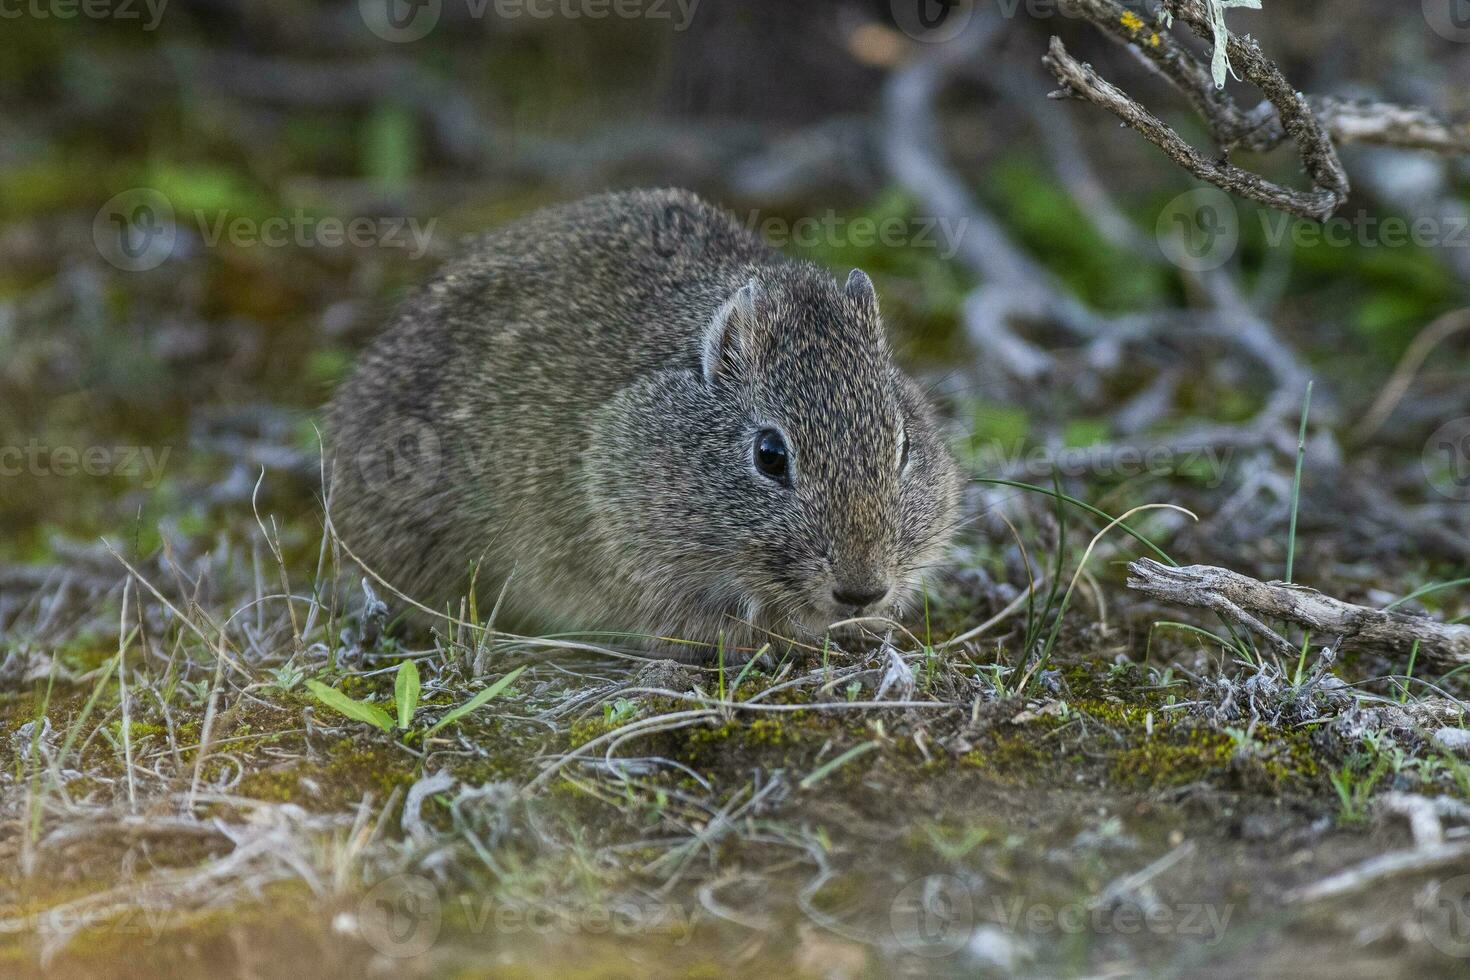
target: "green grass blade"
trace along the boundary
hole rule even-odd
[[[1006,486],[1043,494],[1066,502],[1110,523],[1114,518],[1104,511],[1086,502],[1056,490],[1052,490],[1038,485],[998,478],[975,477],[974,482]],[[1153,552],[1163,562],[1172,567],[1180,567],[1179,563],[1148,538],[1125,523],[1118,523],[1117,527]],[[1231,622],[1221,614],[1220,618],[1225,628],[1240,646],[1244,648],[1246,644]]]
[[[1029,667],[1018,690],[1024,694],[1024,680],[1043,669],[1050,659],[1075,587],[1096,547],[1103,537],[1115,527],[1122,527],[1124,521],[1135,513],[1156,509],[1170,509],[1184,513],[1193,519],[1198,520],[1193,513],[1176,505],[1160,503],[1140,505],[1126,512],[1119,518],[1113,520],[1093,537],[1079,560],[1078,566],[1061,598],[1048,638],[1039,658]]]
[[[1086,502],[1056,490],[1033,484],[997,478],[977,478],[975,482],[1006,486],[1051,496],[1081,509],[1105,521],[1111,522],[1115,518],[1100,509]],[[1165,563],[1178,568],[1180,564],[1149,539],[1126,524],[1118,524],[1117,527],[1150,550]]]
[[[1023,655],[1029,656],[1047,618],[1052,617],[1056,604],[1066,557],[1067,541],[1067,510],[1064,503],[1060,480],[1054,469],[1053,474],[1053,486],[1058,530],[1055,565],[1052,574],[1048,593],[1044,603],[1040,618],[1036,624],[1038,634],[1034,637],[1028,636],[1028,645]],[[1056,636],[1056,627],[1060,622],[1060,613],[1053,620],[1052,636]]]
[[[459,720],[497,696],[511,685],[526,668],[522,666],[515,669],[490,686],[481,691],[469,700],[448,712],[442,719],[425,732],[424,738],[428,739],[447,726]]]
[[[393,719],[381,708],[370,703],[354,700],[338,690],[315,680],[306,680],[305,685],[315,698],[326,706],[350,719],[368,723],[386,732],[393,731]]]
[[[717,653],[718,679],[718,699],[722,702],[726,701],[725,660],[724,635],[722,631],[718,636]]]
[[[109,659],[103,663],[98,671],[98,678],[90,695],[78,717],[69,726],[66,737],[53,765],[55,771],[60,772],[66,762],[79,734],[96,705],[105,686],[117,664],[116,659]]]
[[[395,702],[398,718],[398,727],[406,731],[410,726],[420,698],[421,684],[419,672],[414,661],[409,658],[401,662],[396,676],[395,687]]]
[[[743,681],[759,659],[768,651],[770,645],[768,643],[763,645],[748,659],[735,679],[729,691],[729,700],[734,700]]]
[[[1242,655],[1247,652],[1231,641],[1212,632],[1190,624],[1174,621],[1160,620],[1153,623],[1150,632],[1150,642],[1153,631],[1162,628],[1174,629],[1194,634],[1218,644],[1221,648],[1238,655]]]
[[[1401,687],[1400,698],[1400,703],[1406,703],[1409,693],[1409,685],[1412,681],[1415,665],[1420,647],[1420,640],[1416,639],[1412,646],[1406,670],[1406,675]]]
[[[1297,452],[1292,490],[1285,575],[1285,581],[1288,585],[1293,582],[1294,563],[1301,481],[1305,455],[1305,441],[1314,381],[1309,381],[1307,385],[1300,420]]]
[[[1383,607],[1384,612],[1391,611],[1401,605],[1430,594],[1452,588],[1470,584],[1470,578],[1461,578],[1445,582],[1427,585],[1410,593],[1399,599]]]
[[[878,747],[879,743],[875,741],[868,741],[850,749],[819,767],[799,782],[800,789],[809,789],[838,768],[850,761]]]

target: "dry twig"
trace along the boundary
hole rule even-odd
[[[1470,663],[1470,625],[1446,624],[1424,617],[1354,605],[1332,598],[1308,587],[1280,582],[1263,582],[1223,568],[1201,565],[1170,567],[1150,559],[1140,559],[1129,564],[1128,587],[1165,602],[1210,609],[1251,630],[1285,655],[1295,655],[1298,649],[1265,624],[1262,619],[1286,620],[1317,633],[1343,638],[1391,655],[1407,655],[1417,641],[1421,657],[1444,667]]]
[[[1283,134],[1295,143],[1313,187],[1308,191],[1293,190],[1225,161],[1211,161],[1148,110],[1068,53],[1060,38],[1053,37],[1043,62],[1063,87],[1054,97],[1078,97],[1104,108],[1159,147],[1186,171],[1233,194],[1309,219],[1326,220],[1348,196],[1348,182],[1332,141],[1308,104],[1253,41],[1228,35],[1229,61],[1267,97]],[[1228,97],[1215,88],[1210,72],[1192,53],[1113,0],[1064,0],[1064,7],[1114,36],[1134,43],[1189,100],[1227,147],[1261,125],[1242,113]],[[1213,24],[1200,0],[1167,0],[1166,9],[1203,37],[1213,36]]]

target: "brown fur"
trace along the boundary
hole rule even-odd
[[[857,272],[844,288],[815,264],[786,259],[688,191],[660,190],[605,195],[538,212],[487,235],[407,304],[329,406],[333,518],[346,545],[399,589],[437,609],[465,594],[475,564],[481,610],[489,608],[510,575],[502,621],[546,631],[595,630],[748,645],[769,633],[812,640],[826,623],[858,613],[833,602],[833,590],[893,585],[883,608],[902,601],[948,541],[957,489],[955,469],[923,396],[891,363],[870,282]],[[787,438],[795,479],[784,487],[758,473],[752,462],[751,441],[761,428],[777,428]],[[899,474],[900,431],[907,432],[909,467]]]

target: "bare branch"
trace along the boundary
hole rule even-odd
[[[1273,62],[1266,58],[1255,41],[1227,34],[1227,45],[1230,63],[1239,68],[1244,78],[1256,86],[1275,108],[1281,125],[1287,135],[1297,146],[1305,168],[1316,189],[1335,198],[1333,209],[1348,197],[1348,181],[1331,140],[1325,133],[1304,97],[1285,78]],[[1202,38],[1213,38],[1213,26],[1203,0],[1165,0],[1165,9],[1186,23]]]
[[[1347,198],[1348,182],[1332,142],[1303,96],[1295,90],[1253,42],[1230,35],[1227,43],[1231,60],[1266,97],[1267,115],[1243,113],[1229,96],[1215,87],[1208,68],[1166,32],[1149,26],[1137,15],[1112,0],[1063,0],[1064,6],[1118,40],[1131,44],[1186,98],[1206,122],[1223,149],[1244,143],[1254,148],[1289,137],[1296,145],[1313,186],[1311,191],[1291,190],[1225,161],[1210,161],[1149,111],[1070,54],[1055,36],[1043,61],[1063,86],[1061,97],[1079,97],[1109,111],[1161,149],[1188,172],[1227,191],[1268,206],[1314,220],[1324,220]],[[1203,6],[1193,0],[1169,0],[1166,8],[1202,36],[1213,37],[1213,27]]]
[[[1211,133],[1223,150],[1240,142],[1248,132],[1263,125],[1243,112],[1228,93],[1214,85],[1210,68],[1166,31],[1146,22],[1135,13],[1112,0],[1062,0],[1063,9],[1084,19],[1115,40],[1126,45],[1179,92],[1210,127]]]
[[[1116,87],[1099,76],[1091,66],[1077,61],[1067,51],[1059,38],[1053,37],[1044,62],[1064,88],[1053,97],[1079,97],[1111,112],[1123,122],[1160,148],[1179,165],[1194,176],[1239,196],[1306,218],[1320,221],[1330,216],[1346,195],[1345,182],[1339,190],[1321,189],[1305,192],[1283,187],[1255,173],[1228,163],[1208,160],[1171,128]]]
[[[1418,642],[1420,656],[1443,667],[1470,663],[1470,625],[1445,624],[1431,619],[1345,603],[1304,586],[1277,582],[1264,583],[1224,568],[1199,565],[1173,568],[1147,558],[1130,563],[1128,586],[1161,601],[1209,609],[1224,614],[1268,638],[1277,636],[1258,621],[1257,617],[1289,621],[1317,633],[1335,636],[1393,655],[1407,655]],[[1284,652],[1296,653],[1289,644]]]
[[[1310,97],[1309,101],[1317,118],[1338,144],[1349,143],[1373,144],[1404,149],[1421,149],[1447,153],[1470,153],[1470,123],[1445,121],[1426,108],[1368,100],[1350,100],[1331,97]],[[1279,120],[1272,115],[1273,132],[1279,132]]]
[[[1082,16],[1113,39],[1126,46],[1141,62],[1169,83],[1205,121],[1217,146],[1226,154],[1238,148],[1262,153],[1273,149],[1289,138],[1275,105],[1266,100],[1250,110],[1243,110],[1225,90],[1215,87],[1209,67],[1170,34],[1109,0],[1063,0],[1066,7]],[[1307,101],[1313,115],[1335,144],[1360,143],[1451,153],[1470,153],[1470,124],[1445,120],[1426,108],[1379,101],[1308,96]]]
[[[1458,841],[1405,850],[1392,851],[1376,856],[1319,881],[1293,889],[1283,895],[1283,901],[1288,904],[1309,903],[1354,894],[1392,878],[1404,875],[1425,873],[1456,865],[1470,855],[1470,842]]]

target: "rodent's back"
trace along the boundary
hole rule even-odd
[[[701,334],[712,312],[758,268],[785,261],[732,219],[687,191],[663,190],[610,194],[540,211],[483,236],[404,306],[391,327],[373,344],[329,407],[328,436],[333,456],[331,514],[342,540],[366,564],[414,597],[437,605],[461,595],[472,563],[483,560],[492,599],[505,573],[504,557],[520,559],[512,596],[572,587],[573,567],[595,559],[599,540],[577,485],[589,420],[601,406],[636,378],[683,364],[697,368]]]

